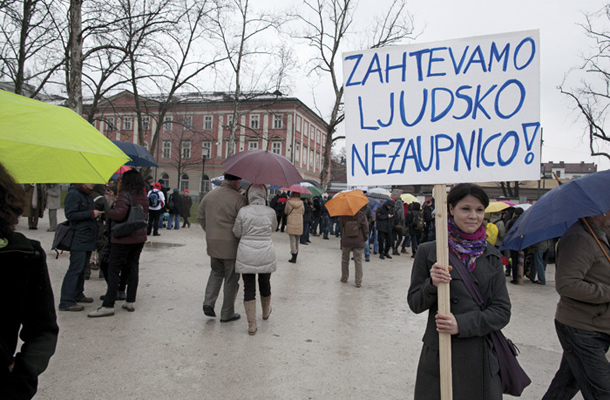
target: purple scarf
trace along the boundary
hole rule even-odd
[[[477,258],[483,254],[487,245],[487,236],[485,228],[482,224],[475,233],[471,234],[465,233],[459,229],[452,218],[448,218],[448,240],[449,250],[456,254],[467,267],[470,272],[474,270]]]

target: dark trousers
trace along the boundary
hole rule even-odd
[[[151,231],[155,233],[153,234],[158,234],[159,224],[158,226],[159,219],[162,214],[162,210],[149,210],[148,222],[147,229],[147,235],[151,235]]]
[[[242,274],[244,285],[244,301],[248,301],[255,300],[256,296],[256,278],[258,275],[258,281],[259,289],[261,297],[267,297],[271,295],[270,279],[271,273],[263,273],[259,274]]]
[[[391,247],[391,233],[389,232],[378,231],[379,254],[382,255],[388,254],[389,251]]]
[[[321,218],[320,233],[324,238],[328,238],[329,227],[330,223],[330,217],[326,215],[322,215]]]
[[[314,235],[317,235],[317,230],[320,223],[320,217],[314,217],[311,223],[310,233]]]
[[[416,252],[418,248],[419,244],[419,236],[421,235],[421,231],[417,231],[412,229],[410,230],[411,242],[412,254],[413,256]]]
[[[281,230],[281,232],[284,232],[286,225],[286,216],[283,212],[279,214],[276,213],[277,222],[278,226],[276,230],[282,229]]]
[[[100,269],[107,284],[108,284],[109,269],[110,261],[110,256],[106,257],[100,257]],[[127,284],[127,278],[129,274],[128,267],[122,264],[120,274],[120,282],[118,288],[119,291],[125,291]],[[112,243],[109,243],[107,252],[111,252]]]
[[[610,364],[606,357],[610,344],[610,335],[599,332],[587,331],[566,326],[555,320],[555,325],[558,338],[564,351],[559,368],[542,400],[568,400],[573,398],[580,390],[585,400],[610,400]]]
[[[310,222],[305,222],[304,220],[303,225],[303,233],[300,238],[300,243],[303,244],[308,243],[309,241],[309,236]]]
[[[120,274],[122,269],[127,270],[127,291],[126,302],[135,302],[137,292],[139,277],[139,258],[145,243],[127,244],[123,244],[113,243],[111,248],[110,261],[108,272],[108,285],[106,295],[102,305],[105,307],[113,307],[116,299],[117,291],[120,281]]]
[[[82,251],[72,250],[70,253],[70,263],[63,280],[59,307],[62,308],[77,304],[77,300],[78,300],[84,297],[84,280],[85,269],[89,264],[92,251]]]

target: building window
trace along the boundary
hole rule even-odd
[[[132,117],[123,117],[123,130],[132,130]]]
[[[259,129],[260,116],[258,115],[250,115],[250,128],[253,129]]]
[[[112,131],[116,130],[115,125],[115,118],[113,117],[110,117],[106,118],[106,123],[107,129],[108,131]]]
[[[204,130],[212,131],[212,117],[211,115],[208,115],[204,116]]]
[[[308,148],[307,146],[303,146],[302,161],[305,167],[306,169],[307,167],[307,162],[308,152]]]
[[[191,116],[184,116],[183,120],[183,124],[185,129],[191,129],[192,127],[193,117]]]
[[[280,142],[272,142],[272,152],[276,154],[280,154],[281,156],[282,150],[282,143]]]
[[[172,117],[170,116],[165,116],[164,119],[164,130],[169,131],[173,130],[172,129]]]
[[[185,141],[183,142],[182,143],[182,147],[181,151],[182,159],[190,159],[191,157],[191,142],[189,141]]]
[[[321,170],[320,161],[320,153],[318,152],[316,152],[316,161],[315,166],[316,164],[316,170]]]
[[[188,174],[183,174],[181,177],[180,182],[180,186],[179,190],[183,192],[184,190],[188,190],[189,188],[189,178]]]
[[[309,124],[306,120],[304,123],[304,126],[303,133],[306,138],[308,136]]]
[[[298,163],[299,163],[300,159],[300,144],[298,143],[296,143],[295,158],[295,162]]]
[[[313,124],[311,125],[310,126],[310,136],[312,140],[315,140],[315,128]]]
[[[163,141],[162,156],[162,158],[171,158],[171,141],[167,140],[165,141]]]
[[[280,114],[275,114],[274,117],[273,125],[273,129],[282,129],[283,125],[283,116]]]
[[[142,129],[145,130],[150,130],[150,117],[146,116],[144,117],[142,117]]]
[[[233,124],[233,119],[234,115],[232,114],[228,114],[226,120],[227,118],[226,129],[230,130]]]
[[[161,179],[160,179],[163,186],[167,187],[171,186],[169,184],[169,175],[167,173],[163,173],[161,176]],[[166,200],[167,202],[167,199]]]
[[[302,120],[300,116],[297,116],[296,119],[296,131],[299,132],[301,131],[301,122]]]
[[[317,130],[317,138],[316,142],[319,143],[320,143],[321,139],[321,131],[319,130]]]
[[[248,150],[258,149],[258,141],[249,141],[248,144]]]
[[[312,170],[315,170],[314,159],[314,151],[312,148],[310,151],[309,165]]]
[[[205,159],[210,159],[212,142],[210,141],[206,141],[202,143],[202,156],[204,156],[207,158]]]

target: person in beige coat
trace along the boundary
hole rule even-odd
[[[233,227],[239,211],[246,204],[246,200],[238,191],[241,180],[239,177],[225,173],[224,179],[220,187],[209,192],[204,196],[198,208],[197,219],[206,234],[207,253],[211,259],[211,270],[206,288],[203,309],[205,316],[216,317],[214,307],[224,280],[224,296],[220,322],[228,322],[238,320],[241,316],[234,312],[234,306],[239,288],[239,274],[235,272],[235,265],[239,240],[233,233]]]
[[[49,222],[50,228],[46,231],[51,232],[55,232],[57,225],[57,210],[61,208],[60,199],[61,190],[59,184],[46,184],[46,205],[48,210]]]
[[[286,231],[289,235],[291,253],[292,257],[288,262],[296,263],[298,253],[299,239],[303,232],[303,215],[305,211],[304,206],[299,193],[293,192],[285,207],[285,213],[287,217],[287,222]]]

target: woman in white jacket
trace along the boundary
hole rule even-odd
[[[277,229],[277,220],[275,211],[267,205],[267,190],[264,185],[256,184],[251,184],[246,191],[246,197],[248,201],[248,205],[240,209],[233,228],[234,235],[240,239],[237,254],[235,271],[242,274],[244,285],[244,305],[248,322],[248,334],[253,335],[257,332],[256,315],[256,278],[257,274],[263,314],[263,319],[267,320],[271,312],[270,303],[271,299],[270,276],[276,269],[276,260],[275,251],[272,239],[272,233]]]

